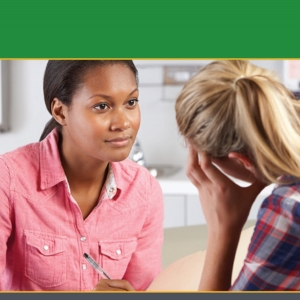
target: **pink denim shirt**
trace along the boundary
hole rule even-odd
[[[54,129],[43,142],[27,145],[0,157],[0,290],[55,291],[91,291],[101,277],[88,263],[83,256],[84,252],[91,255],[112,279],[127,279],[136,290],[145,290],[161,270],[161,248],[163,240],[163,200],[161,188],[157,182],[146,169],[129,160],[111,164],[108,178],[98,204],[84,221],[79,207],[71,195],[61,163],[57,145],[58,133]]]

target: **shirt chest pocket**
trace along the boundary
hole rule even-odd
[[[34,282],[45,287],[54,287],[66,283],[66,237],[62,236],[26,230],[25,232],[25,275]]]
[[[131,259],[132,255],[136,248],[137,244],[137,239],[125,239],[123,240],[99,241],[100,261],[103,268],[108,274],[112,279],[122,279],[127,269],[129,263]]]

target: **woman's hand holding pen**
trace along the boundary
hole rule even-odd
[[[201,157],[199,162],[197,151],[190,146],[187,167],[187,174],[189,178],[198,190],[200,200],[203,212],[207,223],[208,231],[208,241],[205,261],[202,274],[206,274],[201,279],[199,290],[209,291],[228,290],[231,285],[231,278],[234,258],[240,235],[243,226],[248,216],[251,207],[255,199],[259,193],[265,186],[261,183],[256,181],[251,186],[244,188],[237,185],[228,178],[213,165],[209,156],[205,153],[200,153]]]
[[[124,291],[135,291],[135,290],[128,281],[124,280],[117,280],[101,279],[94,288],[93,291]]]
[[[98,273],[102,276],[105,276],[109,279],[101,279],[94,288],[93,291],[135,291],[135,290],[128,281],[124,280],[112,280],[111,278],[107,273],[107,272],[103,270],[91,256],[86,253],[83,254],[85,255],[83,255],[95,270]]]

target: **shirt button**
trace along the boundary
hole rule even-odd
[[[49,249],[48,245],[44,245],[43,249],[44,247],[44,250],[48,251],[46,250],[50,250]]]
[[[83,264],[82,267],[83,270],[87,269],[86,268],[86,264]]]
[[[110,188],[109,191],[111,193],[115,192],[114,191],[114,188]]]
[[[119,249],[115,252],[119,255],[121,254],[121,250]]]
[[[85,238],[84,236],[79,239],[83,242],[86,240],[86,236]]]

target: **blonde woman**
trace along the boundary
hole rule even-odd
[[[246,61],[215,61],[204,68],[186,84],[176,102],[176,117],[180,132],[189,144],[189,154],[187,166],[187,173],[193,184],[198,188],[201,205],[208,225],[208,245],[199,290],[300,290],[300,131],[299,104],[294,95],[283,86],[272,72],[255,66]],[[271,195],[265,199],[259,211],[256,225],[244,264],[236,281],[231,287],[231,276],[234,258],[242,228],[246,220],[253,202],[261,190],[270,183],[277,184]],[[252,183],[248,188],[239,187],[220,171],[216,166],[229,175]]]

